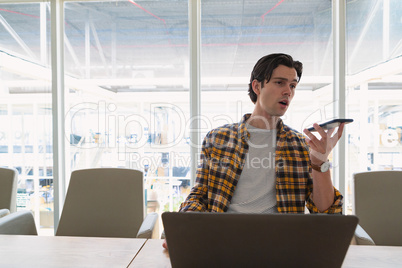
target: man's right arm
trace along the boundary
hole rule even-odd
[[[197,169],[196,176],[196,181],[194,186],[191,190],[185,201],[181,205],[179,210],[180,212],[191,211],[198,211],[203,212],[207,211],[208,207],[208,196],[207,192],[208,188],[207,184],[208,180],[209,172],[209,159],[207,150],[205,146],[206,142],[204,138],[200,159],[201,163],[199,165]]]
[[[194,186],[191,190],[185,201],[181,205],[179,210],[180,212],[193,211],[198,211],[203,212],[207,211],[208,204],[207,197],[207,188],[208,190],[207,184],[209,171],[209,167],[206,147],[205,145],[206,143],[205,138],[202,147],[201,158],[200,156],[201,162],[197,169],[196,178],[196,182]],[[168,249],[166,239],[165,238],[162,245],[167,251]]]

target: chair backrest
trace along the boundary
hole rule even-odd
[[[37,235],[37,231],[35,222],[31,211],[25,210],[23,211],[17,211],[0,218],[0,234],[15,235]]]
[[[118,168],[96,168],[90,169],[77,170],[72,172],[59,224],[57,229],[56,236],[78,236],[101,237],[118,237],[135,238],[144,219],[144,214],[143,173],[137,170]]]
[[[17,184],[18,182],[18,172],[16,169],[12,168],[0,168],[0,209],[8,209],[12,213],[16,211]]]
[[[370,172],[363,172],[354,174],[354,213],[359,219],[359,223],[363,229],[367,232],[374,241],[376,245],[402,246],[402,183],[402,171],[372,171]]]
[[[0,209],[0,218],[1,218],[8,215],[9,213],[10,215],[10,211],[7,209]]]

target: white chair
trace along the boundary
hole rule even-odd
[[[7,209],[0,209],[0,218],[1,218],[11,213],[10,212],[8,209]]]
[[[37,231],[34,219],[31,211],[25,210],[23,211],[17,211],[0,218],[0,234],[13,235],[37,235]]]
[[[356,245],[375,245],[375,243],[373,240],[362,227],[358,224],[355,231],[353,239],[352,238],[351,244]]]
[[[72,171],[71,177],[62,212],[59,224],[56,232],[56,236],[78,236],[101,237],[152,238],[154,228],[158,218],[158,213],[149,213],[144,221],[144,215],[145,207],[144,202],[143,173],[137,170],[118,168],[95,168]]]
[[[359,224],[369,235],[374,241],[376,245],[398,246],[402,246],[402,183],[402,171],[371,171],[369,172],[363,172],[354,174],[354,213],[359,219]]]
[[[16,211],[17,186],[18,180],[18,172],[16,169],[12,168],[0,168],[0,209],[7,209],[12,213]]]

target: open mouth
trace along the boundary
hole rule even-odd
[[[287,106],[289,102],[287,101],[289,100],[283,100],[279,102],[281,104]]]

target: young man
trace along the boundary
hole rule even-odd
[[[302,74],[302,63],[293,60],[291,56],[284,54],[270,54],[260,59],[256,64],[251,74],[249,89],[249,95],[255,106],[253,113],[244,115],[242,120],[238,123],[226,125],[210,131],[206,136],[202,145],[201,162],[197,170],[197,175],[195,184],[185,201],[180,205],[180,211],[230,212],[253,213],[304,213],[305,207],[312,213],[342,213],[342,196],[332,184],[327,158],[330,153],[342,135],[344,124],[340,125],[336,134],[332,136],[334,128],[326,132],[317,124],[313,125],[320,135],[319,139],[306,129],[304,131],[306,137],[284,124],[280,117],[285,114],[293,98]]]

